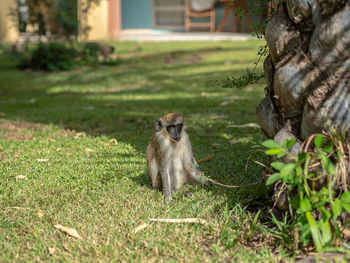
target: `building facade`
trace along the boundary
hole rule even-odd
[[[185,32],[186,0],[101,0],[99,4],[92,7],[82,23],[90,28],[86,35],[78,29],[77,34],[78,39],[85,39],[90,41],[99,40],[116,40],[122,34],[134,33],[153,34],[159,34],[165,32]],[[15,19],[14,13],[20,4],[24,6],[31,0],[0,0],[0,42],[15,42],[23,27],[20,31],[19,19]],[[215,21],[216,27],[223,22],[223,18],[234,21],[234,17],[231,9],[229,19],[224,14],[228,5],[229,0],[217,0],[215,7]],[[64,5],[65,1],[76,1],[77,13],[76,19],[82,19],[81,11],[86,4],[86,0],[52,0],[57,2],[57,5]],[[40,31],[40,25],[36,27],[26,28],[31,32],[36,32]],[[233,31],[229,22],[225,30]],[[237,33],[237,26],[235,29]]]

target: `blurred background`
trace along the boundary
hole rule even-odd
[[[250,33],[252,25],[267,18],[267,11],[261,12],[267,4],[262,1],[212,0],[90,0],[0,0],[0,42],[18,42],[29,39],[35,40],[39,36],[43,39],[62,35],[81,40],[93,41],[108,40],[181,40],[190,38],[194,40],[210,40],[214,39],[223,40],[234,40],[238,37],[237,33]],[[256,8],[251,8],[249,13],[243,7],[256,4]],[[259,13],[255,13],[254,9],[259,9]]]

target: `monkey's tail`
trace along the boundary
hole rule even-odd
[[[214,180],[203,175],[201,176],[211,183],[213,183],[215,185],[224,187],[229,188],[242,188],[252,186],[258,185],[262,182],[248,184],[242,185],[228,185],[220,183]]]
[[[254,183],[250,184],[242,185],[228,185],[220,183],[210,178],[206,177],[203,173],[199,168],[197,164],[195,167],[188,165],[186,167],[189,169],[194,170],[200,173],[199,177],[200,176],[202,180],[203,182],[204,180],[202,179],[208,180],[205,182],[204,183],[208,185],[211,185],[206,182],[208,182],[215,185],[228,188],[243,188],[247,187],[261,184],[261,182]]]

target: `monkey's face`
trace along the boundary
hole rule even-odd
[[[166,126],[166,129],[171,138],[176,141],[180,141],[181,139],[181,134],[183,127],[183,123],[175,123],[177,124],[173,124]]]
[[[160,118],[156,121],[156,131],[162,131],[164,135],[165,134],[170,137],[169,139],[177,142],[181,140],[182,130],[183,132],[184,123],[182,115],[173,113],[170,113]]]

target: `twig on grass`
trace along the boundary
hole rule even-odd
[[[149,225],[145,223],[142,224],[136,227],[133,231],[134,235],[135,234],[140,231],[148,227]]]
[[[200,218],[194,218],[176,219],[159,219],[151,218],[150,221],[155,222],[175,223],[198,223],[203,225],[207,225],[209,223],[205,220]]]

